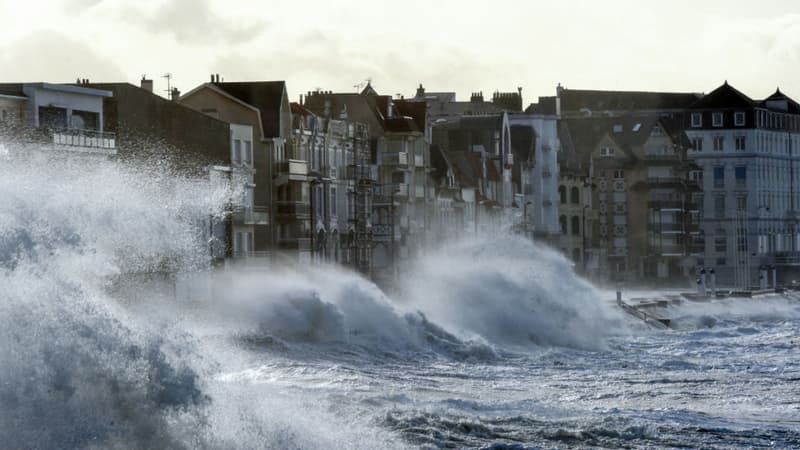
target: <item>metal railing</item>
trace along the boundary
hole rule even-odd
[[[396,165],[399,166],[408,166],[408,152],[387,152],[382,155],[382,159],[383,165],[392,166]]]
[[[62,146],[95,150],[116,151],[116,136],[114,133],[99,131],[76,129],[52,129],[51,134],[52,142],[57,146]]]
[[[310,202],[292,201],[276,201],[276,213],[280,215],[303,216],[311,214]]]
[[[268,209],[265,207],[235,207],[232,213],[234,222],[240,223],[246,225],[269,225],[269,218]]]

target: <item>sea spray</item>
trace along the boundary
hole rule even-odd
[[[507,236],[461,243],[440,248],[421,258],[404,280],[405,286],[404,303],[425,313],[428,318],[460,336],[473,337],[478,336],[495,345],[522,349],[540,345],[551,345],[595,349],[604,349],[607,337],[618,332],[623,326],[618,312],[612,308],[597,289],[576,275],[571,263],[555,251],[518,237]]]

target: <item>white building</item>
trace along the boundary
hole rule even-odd
[[[715,268],[719,281],[743,287],[758,285],[762,265],[777,266],[779,278],[787,282],[800,250],[800,229],[798,225],[800,205],[800,146],[800,105],[779,91],[762,101],[753,100],[726,83],[699,100],[690,108],[685,127],[694,148],[688,155],[703,169],[693,176],[703,187],[702,197],[698,198],[702,210],[701,227],[705,236],[704,266]]]

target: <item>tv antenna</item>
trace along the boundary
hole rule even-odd
[[[167,81],[167,88],[166,90],[168,98],[171,98],[172,93],[172,89],[171,84],[172,74],[170,73],[166,73],[161,77],[166,79]]]

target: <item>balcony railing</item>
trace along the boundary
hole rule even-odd
[[[276,213],[281,216],[310,216],[311,212],[310,204],[308,202],[292,201],[278,201],[276,204]]]
[[[291,179],[304,179],[304,177],[308,175],[308,162],[304,160],[289,160],[277,161],[274,165],[273,177],[287,176]]]
[[[233,214],[233,219],[235,223],[246,225],[269,225],[269,217],[267,207],[239,207],[234,209]]]
[[[663,210],[690,211],[697,210],[697,204],[688,202],[683,202],[679,200],[654,200],[648,202],[648,208],[658,210]]]
[[[307,251],[311,249],[311,239],[304,237],[290,237],[286,238],[278,238],[278,247],[282,250],[288,250]]]
[[[388,153],[388,152],[383,154],[383,165],[388,166],[408,166],[408,152],[394,152]]]
[[[51,134],[52,142],[55,146],[77,151],[104,153],[116,154],[116,137],[114,133],[98,131],[78,129],[54,129]]]
[[[647,228],[651,230],[664,233],[683,233],[686,227],[682,224],[678,223],[648,223]]]

